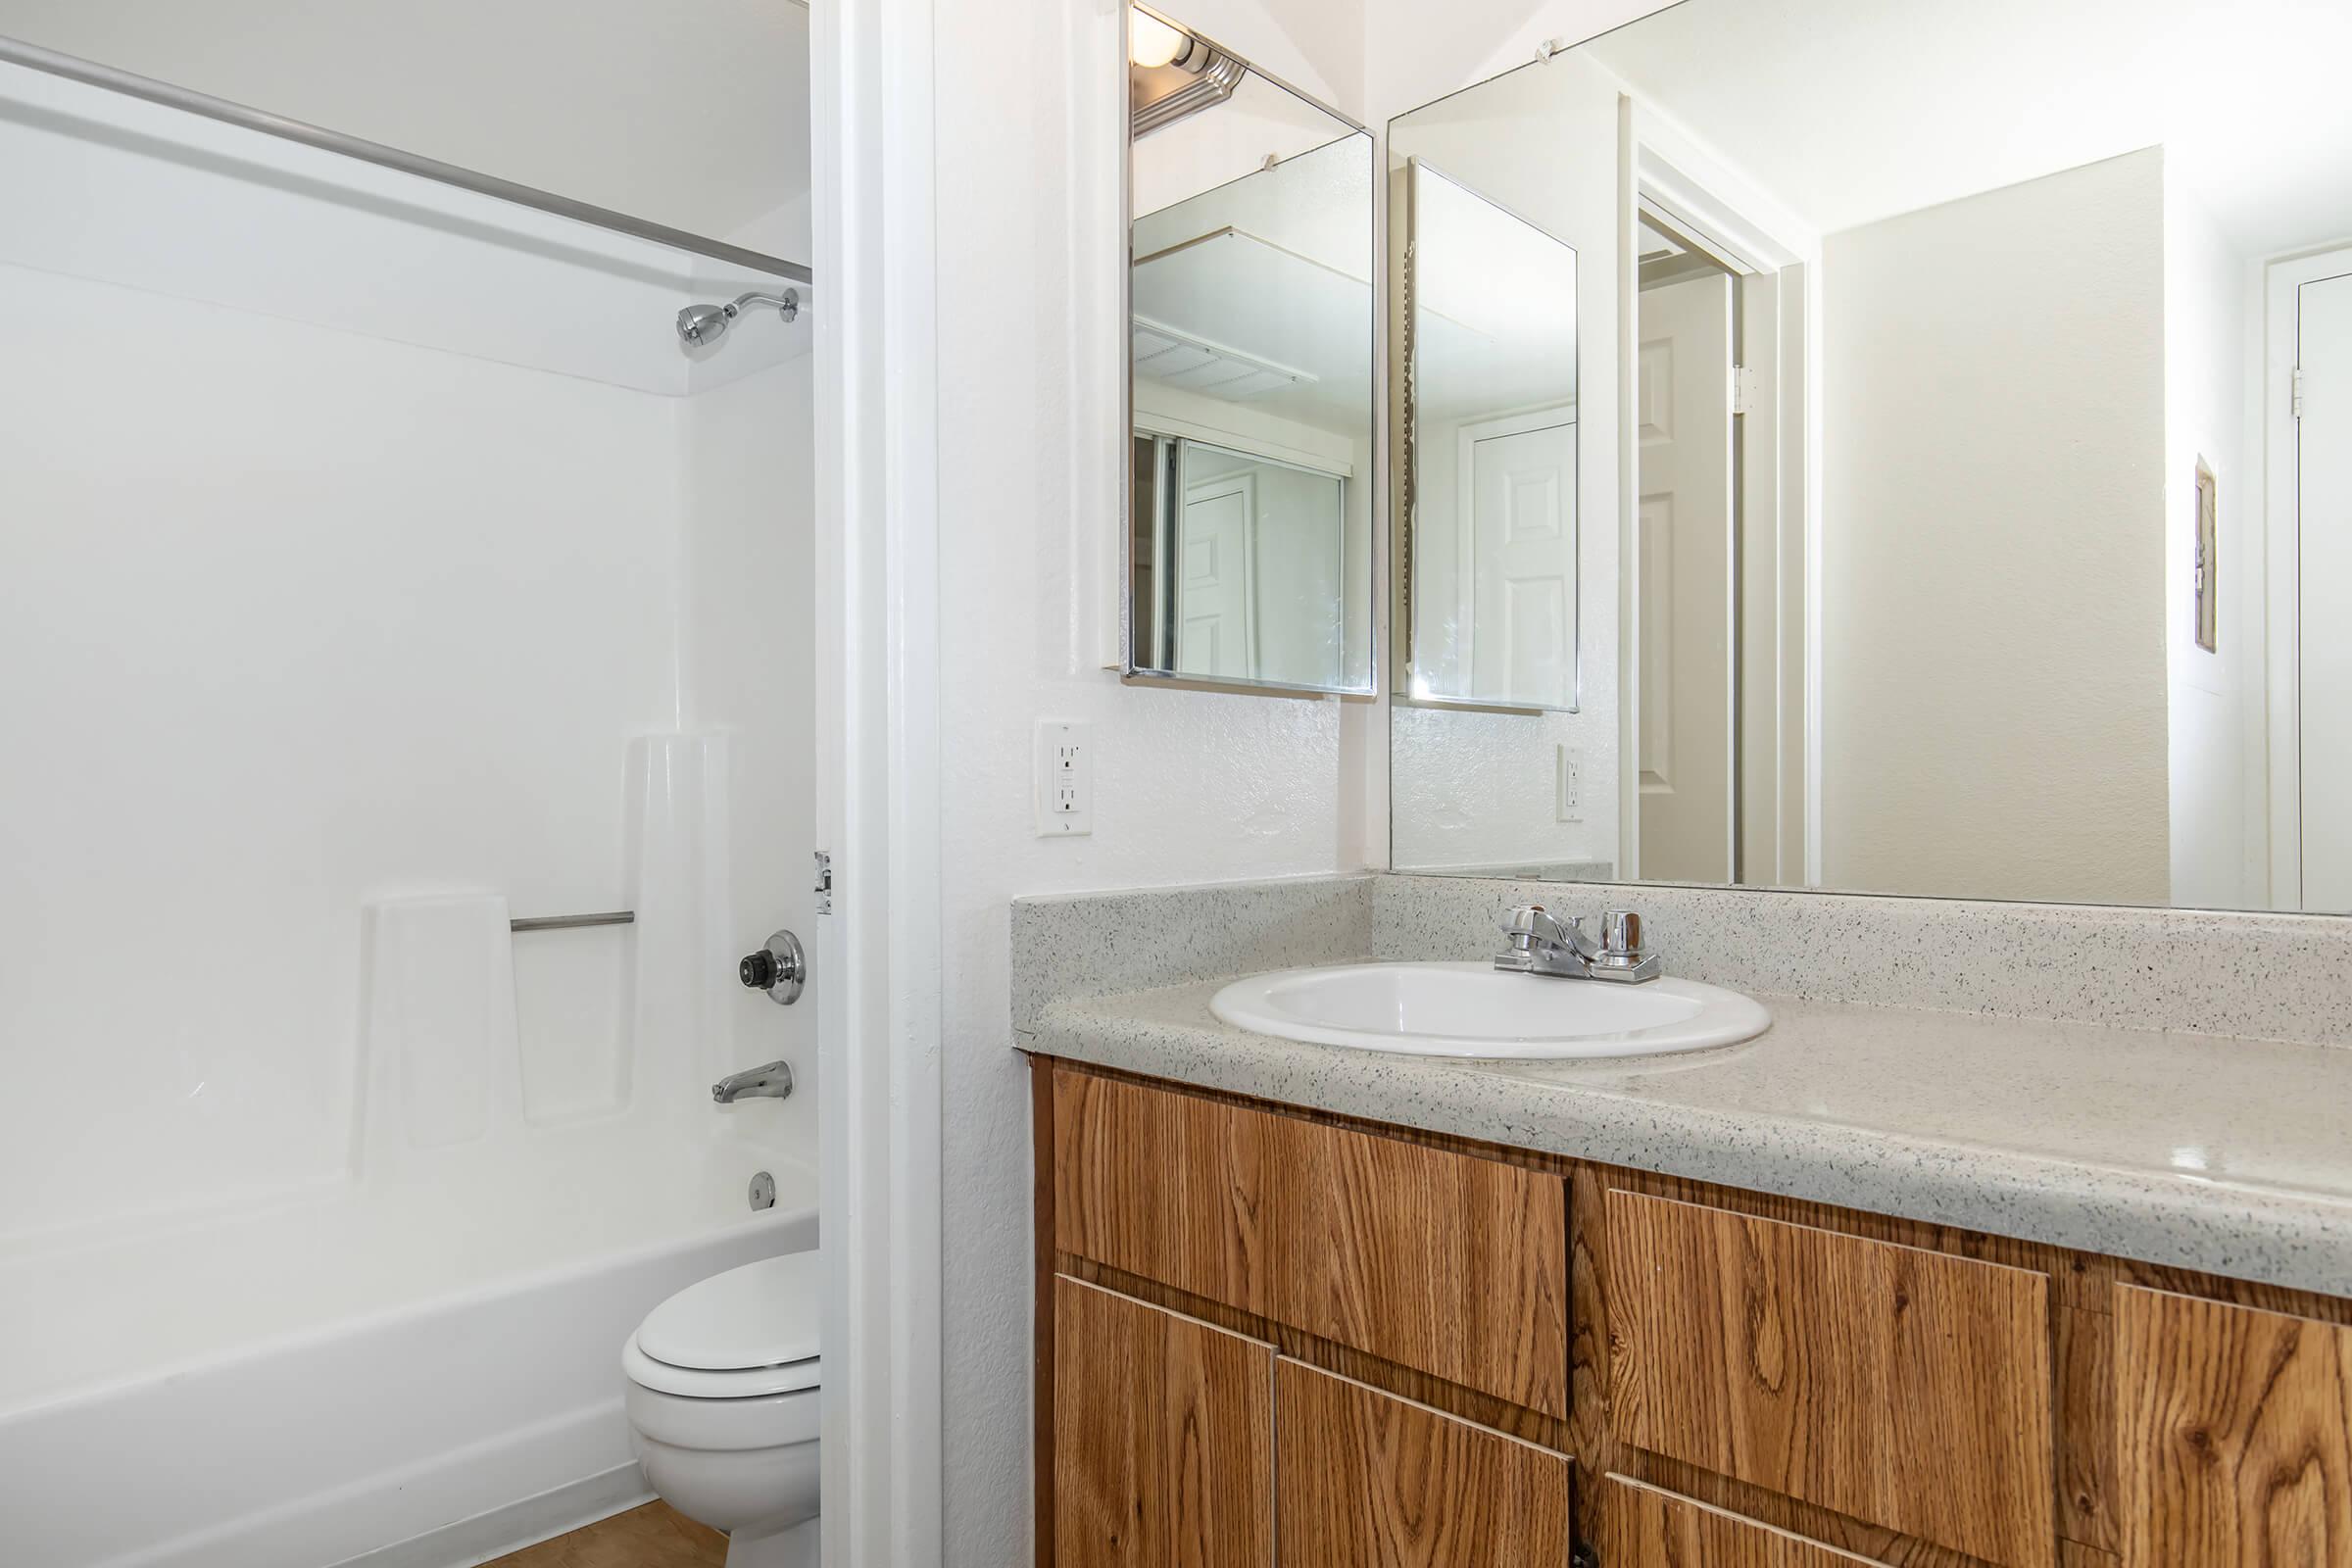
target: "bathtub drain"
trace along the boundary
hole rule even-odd
[[[774,1179],[769,1172],[760,1171],[751,1179],[748,1191],[749,1206],[756,1211],[772,1208],[776,1200],[776,1191]]]

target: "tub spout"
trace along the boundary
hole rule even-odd
[[[788,1098],[794,1090],[793,1073],[787,1061],[777,1060],[724,1077],[710,1087],[714,1102],[725,1104],[747,1098]]]

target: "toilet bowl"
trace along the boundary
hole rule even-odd
[[[729,1535],[728,1568],[815,1568],[818,1562],[819,1409],[818,1309],[821,1257],[813,1250],[767,1258],[705,1279],[672,1296],[650,1313],[622,1348],[626,1409],[637,1456],[651,1487],[677,1511]]]

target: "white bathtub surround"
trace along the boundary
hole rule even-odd
[[[0,235],[0,460],[13,488],[0,547],[0,721],[63,763],[0,776],[0,1558],[55,1568],[313,1568],[376,1551],[382,1568],[441,1568],[562,1528],[636,1494],[614,1357],[645,1310],[696,1277],[814,1241],[816,994],[787,1010],[734,984],[734,959],[780,925],[812,935],[813,698],[789,672],[812,663],[812,321],[746,323],[722,368],[682,356],[669,323],[679,306],[754,284],[651,246],[24,73],[0,71],[0,194],[23,219]],[[802,1079],[795,1100],[713,1106],[711,1080],[781,1056]],[[509,934],[508,919],[627,909],[635,924]],[[774,1175],[779,1207],[755,1216],[745,1194],[757,1171]]]
[[[368,1020],[365,1048],[367,1059],[376,1068],[369,1101],[392,1100],[411,1146],[425,1149],[478,1141],[492,1128],[520,1121],[521,1097],[513,956],[514,946],[506,901],[497,895],[450,895],[378,901],[367,906]]]

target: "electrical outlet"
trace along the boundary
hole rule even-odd
[[[1039,720],[1036,727],[1035,779],[1036,834],[1041,837],[1066,837],[1092,834],[1092,754],[1091,725],[1082,722]]]
[[[1556,819],[1564,824],[1582,821],[1579,762],[1566,744],[1556,747],[1555,790]]]

